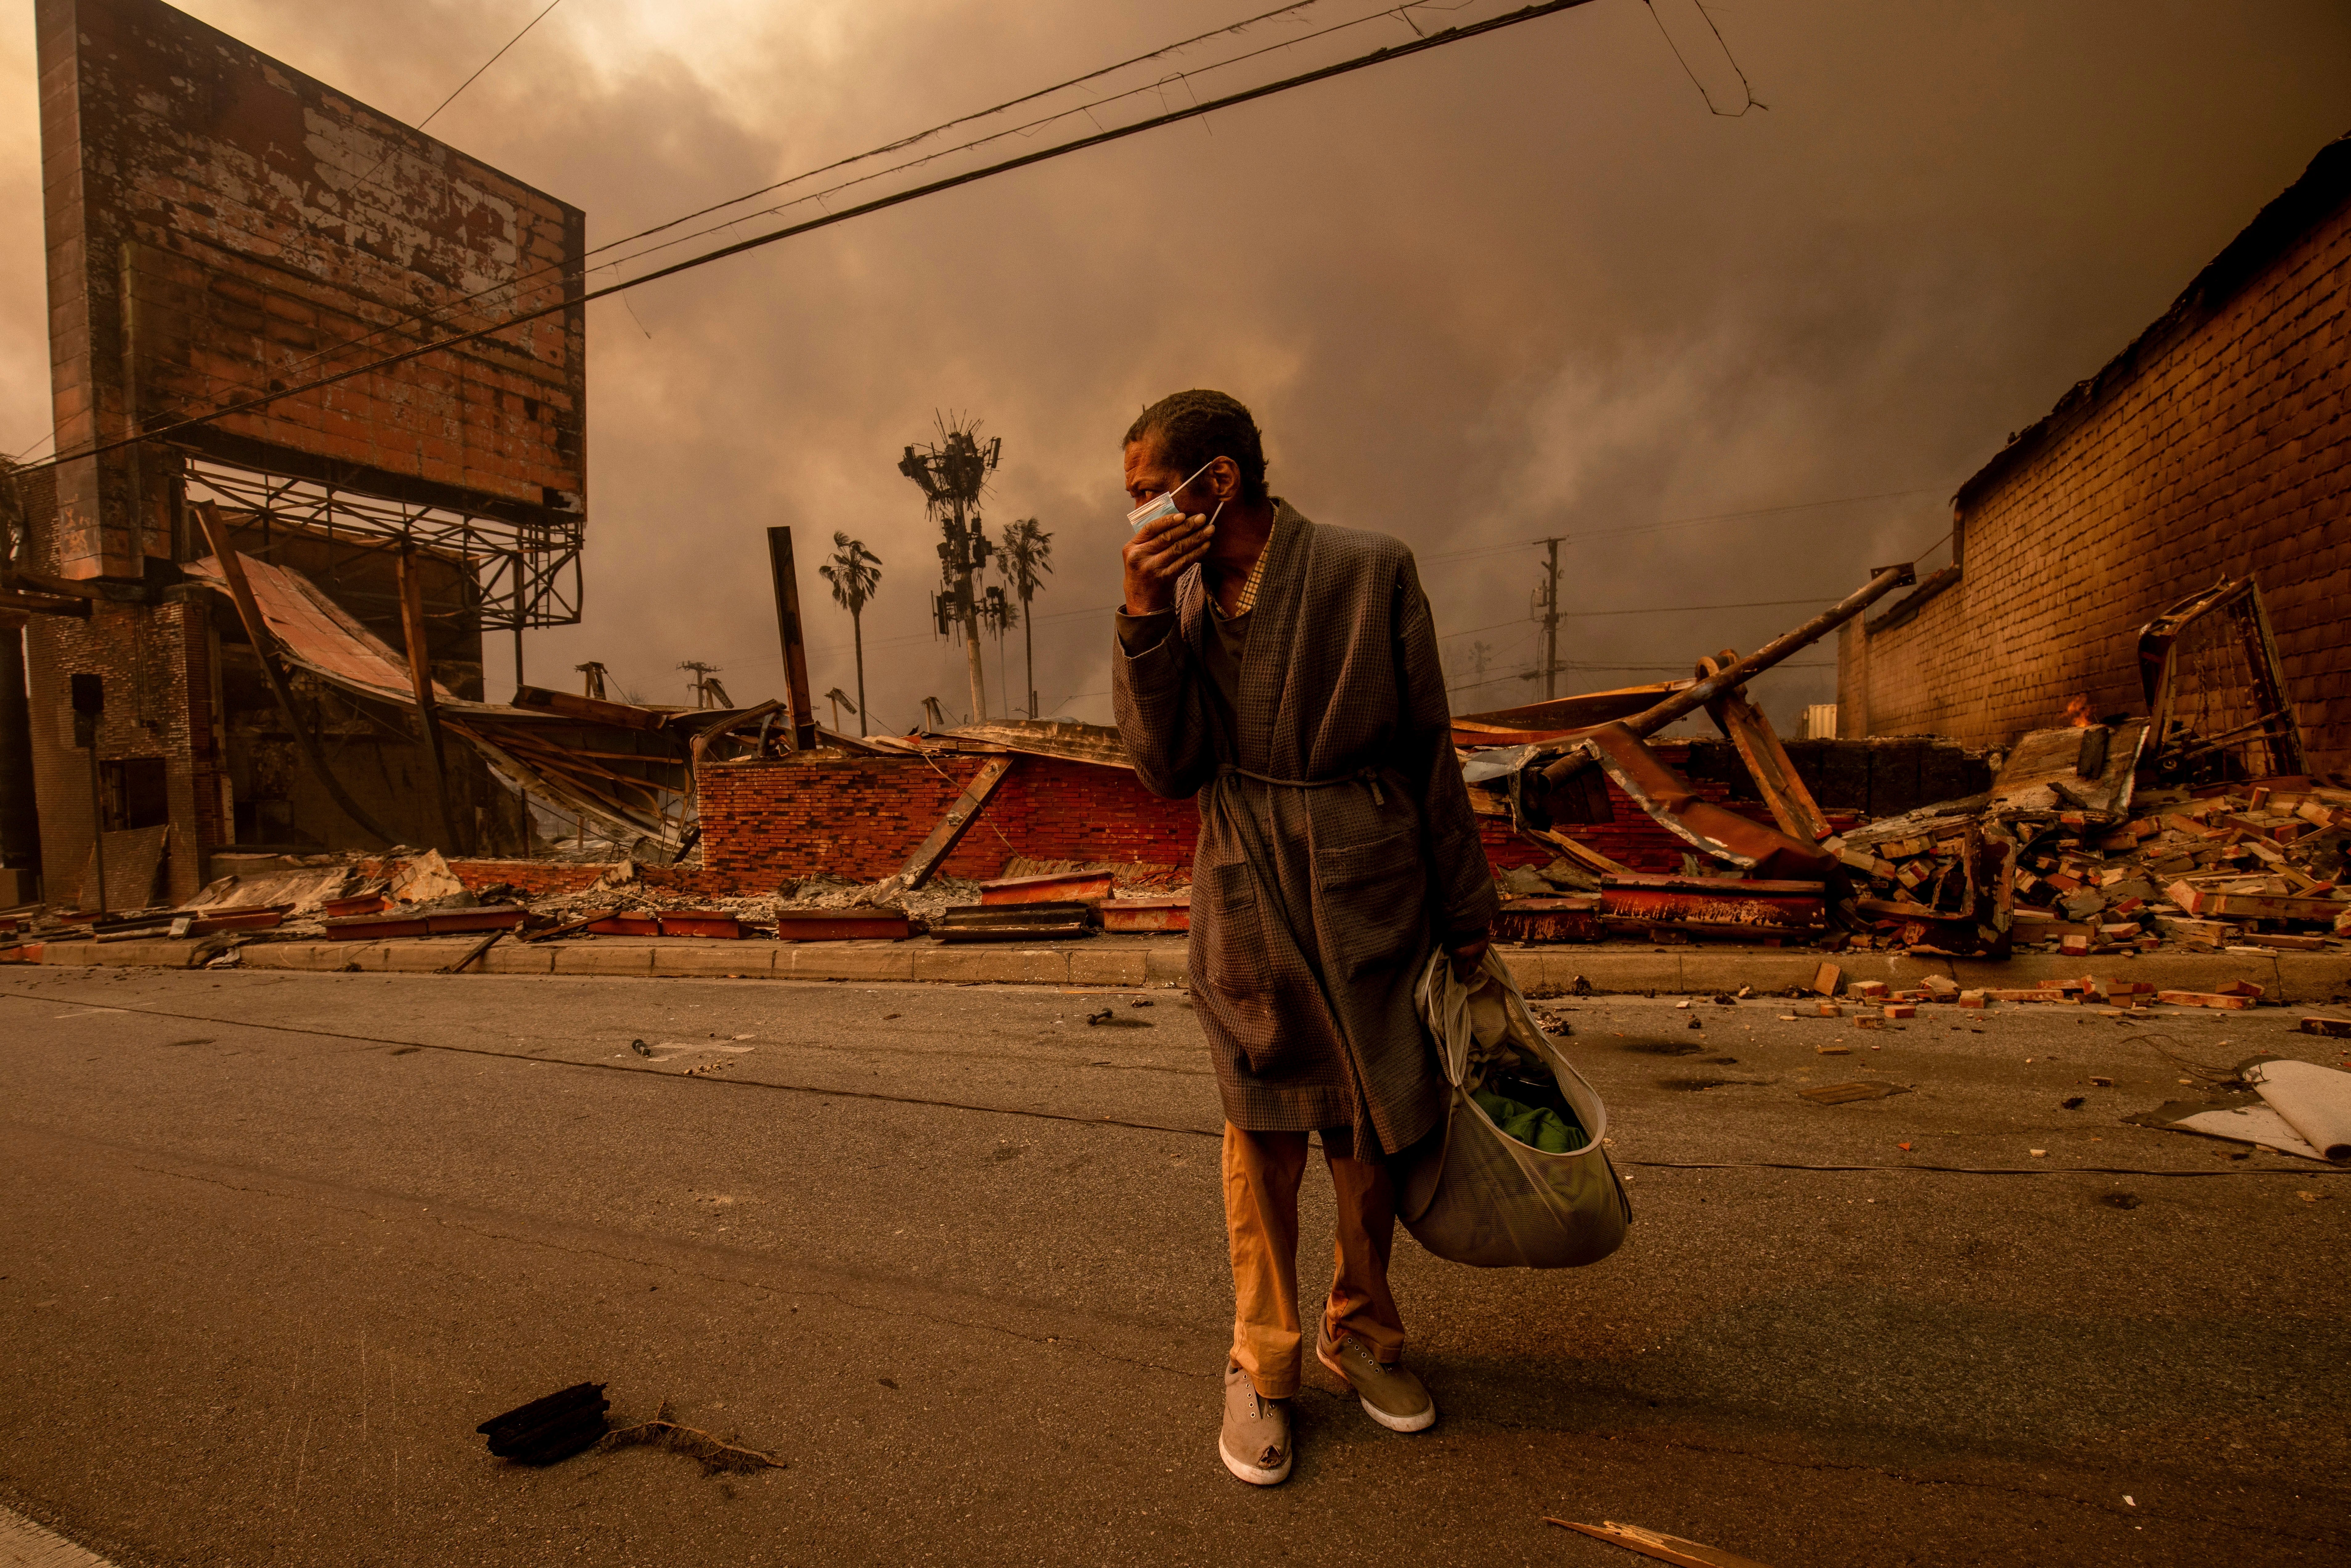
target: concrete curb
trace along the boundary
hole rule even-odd
[[[1165,937],[1108,936],[1074,943],[1046,945],[839,942],[795,944],[689,938],[500,943],[477,967],[493,974],[1141,987],[1185,982],[1186,944]],[[2043,980],[2093,976],[2149,982],[2162,988],[2208,991],[2235,978],[2266,986],[2271,1000],[2304,1006],[2351,996],[2351,954],[2120,954],[2085,959],[2035,954],[1996,963],[1862,952],[1834,956],[1847,981],[1878,979],[1898,987],[1915,987],[1926,974],[1946,974],[1963,987],[2030,988]],[[1823,954],[1716,945],[1660,948],[1563,945],[1502,949],[1516,979],[1530,995],[1571,994],[1579,978],[1601,994],[1708,994],[1748,987],[1762,994],[1811,984]],[[317,972],[431,973],[465,954],[473,937],[444,940],[254,943],[240,949],[245,968]],[[205,942],[161,940],[115,943],[48,942],[25,961],[52,966],[191,967],[210,949]]]

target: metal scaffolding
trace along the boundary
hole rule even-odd
[[[265,531],[275,526],[366,550],[413,548],[464,562],[473,572],[480,628],[485,632],[526,630],[576,623],[581,619],[584,515],[571,514],[551,523],[524,522],[383,497],[183,453],[183,477],[188,504],[208,501],[251,518]]]

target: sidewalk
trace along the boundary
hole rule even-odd
[[[1946,974],[1963,987],[2030,988],[2043,980],[2092,976],[2148,982],[2164,988],[2206,991],[2242,978],[2267,987],[2269,1000],[2303,1006],[2351,997],[2351,955],[2287,953],[2117,954],[2085,958],[2035,954],[1993,962],[1872,953],[1841,954],[1719,945],[1659,947],[1604,944],[1501,948],[1520,986],[1531,996],[1572,993],[1579,977],[1600,993],[1708,994],[1748,987],[1761,994],[1810,984],[1823,959],[1838,964],[1846,981],[1875,979],[1912,987],[1926,974]],[[941,944],[931,941],[806,943],[678,938],[566,940],[530,945],[502,941],[469,971],[493,974],[1103,986],[1116,988],[1183,984],[1186,944],[1166,937],[1106,936],[1051,945]],[[376,942],[255,943],[241,948],[243,967],[317,972],[430,973],[465,956],[474,937]],[[112,943],[52,942],[18,949],[24,962],[57,966],[188,967],[214,949],[205,942],[161,940]]]

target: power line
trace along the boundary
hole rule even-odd
[[[1281,16],[1311,9],[1324,0],[1300,0],[1157,48],[914,133],[691,212],[591,249],[582,256],[594,256],[655,235],[823,174],[911,147],[960,126],[974,123],[1134,66],[1176,53],[1214,38],[1238,34]],[[925,156],[927,162],[949,152],[967,150],[1006,135],[1019,134],[1054,119],[1069,118],[1144,90],[1139,88],[1063,112]],[[1283,43],[1286,47],[1373,20],[1391,13],[1382,12]],[[1219,68],[1269,51],[1259,50],[1201,69]],[[1180,72],[1161,81],[1184,79],[1196,72]]]
[[[1791,600],[1717,604],[1696,604],[1624,609],[1561,612],[1562,619],[1584,616],[1646,615],[1809,606],[1822,602],[1818,596]],[[1031,625],[1111,613],[1121,607],[1115,603],[1031,615]],[[1442,642],[1513,627],[1538,629],[1538,622],[1520,616],[1505,622],[1440,633],[1437,640]],[[925,632],[865,640],[870,648],[936,638],[935,632]],[[851,646],[846,644],[810,646],[811,654]],[[1561,661],[1561,669],[1583,667],[1571,661]]]
[[[1569,544],[1590,538],[1617,537],[1750,517],[1782,515],[1792,512],[1877,500],[1947,493],[1941,486],[1829,498],[1771,507],[1667,519],[1614,528],[1588,530],[1563,536]],[[1547,541],[1542,538],[1529,538],[1417,558],[1419,564],[1427,565],[1477,559],[1520,549],[1541,549]]]
[[[1728,111],[1715,108],[1712,96],[1692,68],[1656,11],[1654,0],[1644,0],[1654,21],[1675,57],[1708,105],[1710,113],[1724,118],[1741,118],[1750,108],[1768,110],[1769,106],[1753,98],[1751,86],[1705,6],[1704,0],[1693,0],[1694,6],[1707,25],[1740,84],[1744,100],[1739,110]]]
[[[1170,82],[1186,82],[1192,76],[1227,68],[1260,56],[1392,16],[1403,17],[1411,26],[1407,13],[1426,0],[1415,0],[1289,39],[1269,48],[1254,50],[1187,71],[1178,71],[1147,84],[930,153],[873,174],[866,174],[794,198],[790,202],[726,220],[722,223],[619,258],[587,267],[589,259],[769,193],[869,160],[919,144],[958,126],[975,123],[1071,88],[1194,47],[1217,37],[1237,35],[1280,16],[1311,9],[1326,0],[1296,0],[1290,4],[1107,66],[849,156],[647,227],[584,252],[577,267],[551,264],[445,302],[428,310],[409,314],[397,323],[386,324],[283,367],[289,373],[340,352],[371,341],[390,332],[429,325],[441,316],[472,303],[506,292],[518,298],[525,285],[559,274],[568,279],[618,267],[660,250],[732,227],[751,217],[766,216],[810,201],[821,203],[824,197],[858,183],[914,167],[1009,136],[1027,136],[1043,126],[1081,114],[1092,115],[1093,110],[1147,91],[1162,90]],[[213,384],[252,389],[252,382],[214,375]],[[374,167],[380,170],[389,154]],[[376,172],[372,168],[361,184]]]
[[[1820,603],[1819,596],[1789,600],[1708,604],[1690,604],[1599,610],[1562,610],[1562,618],[1708,612],[1765,608],[1794,608]],[[1101,605],[1030,614],[1031,625],[1106,614],[1123,607],[1117,601]],[[1437,641],[1442,642],[1516,627],[1539,630],[1539,622],[1531,617],[1516,617],[1503,622],[1438,633]],[[935,632],[919,632],[867,640],[868,646],[882,646],[935,638]],[[1954,530],[1947,530],[1943,536],[1912,555],[1913,560],[1923,559],[1953,537]],[[1668,666],[1588,666],[1563,660],[1560,668],[1660,668]],[[1821,501],[1764,510],[1770,512],[1796,510],[1807,506],[1838,504]],[[846,648],[849,644],[810,646],[811,653]],[[1758,513],[1719,514],[1719,517],[1765,515]],[[1447,557],[1423,557],[1422,560],[1454,559]],[[1495,549],[1526,548],[1522,543]],[[1895,492],[1903,495],[1927,492]],[[1880,497],[1850,497],[1846,500]]]
[[[469,87],[493,66],[555,8],[561,4],[563,0],[549,0],[549,4],[493,55],[463,81],[428,115],[415,127],[420,132]]]
[[[871,173],[863,173],[767,208],[728,219],[706,228],[666,241],[611,262],[600,264],[600,269],[622,266],[666,248],[733,227],[748,218],[768,216],[812,201],[821,203],[823,198],[855,186],[935,162],[957,152],[972,151],[996,141],[1030,136],[1045,127],[1085,114],[1100,129],[1101,121],[1095,111],[1147,94],[1156,94],[1165,104],[1168,86],[1181,84],[1189,90],[1190,79],[1391,17],[1401,18],[1421,37],[1427,38],[1409,18],[1411,10],[1432,4],[1434,0],[1408,0],[1407,4],[1384,9],[1189,69],[1173,72],[1165,77],[1019,124],[1006,127],[949,148],[941,149]],[[716,213],[837,168],[846,167],[877,154],[868,153],[755,191],[705,210]],[[1305,9],[1319,0],[1301,0],[1301,4],[1265,15],[1269,16]],[[1266,18],[1259,16],[1218,31],[1224,33],[1240,31]],[[1475,0],[1458,0],[1447,9],[1460,9]],[[1163,55],[1189,46],[1182,43],[1154,53]],[[1045,96],[1057,89],[1045,89],[1018,102]],[[994,110],[966,118],[966,121],[985,118]],[[1122,68],[1113,67],[1091,75],[1106,75]],[[687,219],[682,219],[662,226],[665,229]]]
[[[1796,600],[1720,604],[1681,605],[1633,609],[1615,609],[1565,612],[1571,616],[1586,617],[1658,614],[1816,605],[1822,601],[1816,596]]]
[[[1560,612],[1562,618],[1660,614],[1741,610],[1758,608],[1782,608],[1819,604],[1822,601],[1817,596],[1787,601],[1754,601],[1723,604],[1698,604],[1586,611],[1564,610]],[[1523,619],[1441,634],[1439,640],[1446,641],[1514,625],[1536,623]]]
[[[420,133],[459,96],[494,65],[541,20],[560,4],[563,0],[549,0],[549,4],[452,91],[413,128]],[[365,186],[390,162],[398,155],[399,149],[396,141],[352,186],[354,193]],[[339,349],[367,341],[387,329],[379,329],[337,347]],[[294,368],[315,361],[336,350],[329,350],[296,362]],[[247,382],[230,382],[230,385],[251,385]],[[222,378],[212,378],[216,384]]]
[[[508,317],[500,322],[424,344],[287,389],[135,434],[93,444],[75,453],[56,455],[44,465],[52,466],[70,457],[95,456],[256,409],[456,347],[650,283],[791,238],[1001,174],[1287,91],[1469,39],[1587,4],[1590,0],[1543,0],[1501,16],[1427,35],[1322,67],[1008,159],[737,242],[566,300]]]
[[[603,270],[630,259],[586,267],[589,259],[785,187],[922,142],[957,126],[980,120],[1108,74],[1176,52],[1224,35],[1237,33],[1281,15],[1310,8],[1324,0],[1299,1],[1129,58],[908,135],[623,235],[583,252],[579,268],[568,271],[562,263],[550,264],[404,318],[291,362],[286,369],[298,370],[406,327],[421,327],[467,304],[521,287],[556,274],[583,277],[590,271]],[[417,126],[421,130],[559,3],[555,0]],[[249,387],[251,383],[214,376],[214,383]],[[389,154],[356,183],[364,184],[388,160]]]
[[[444,110],[560,4],[563,0],[551,0],[413,127],[420,133]],[[289,369],[318,361],[330,354],[368,341],[392,328],[381,328],[297,361]],[[355,191],[364,186],[397,155],[397,147],[382,155],[351,187]],[[16,461],[54,436],[54,431],[45,434],[10,459]],[[479,291],[451,304],[461,304],[512,286],[501,283],[496,289]],[[215,384],[250,387],[252,383],[216,376],[208,378]],[[429,313],[408,319],[420,322],[430,319]],[[173,406],[186,407],[184,400]]]

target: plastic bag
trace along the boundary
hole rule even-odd
[[[1416,991],[1416,1002],[1436,1042],[1450,1098],[1444,1126],[1404,1155],[1399,1172],[1398,1215],[1422,1247],[1448,1260],[1479,1267],[1565,1268],[1598,1262],[1621,1245],[1632,1218],[1628,1197],[1605,1153],[1606,1113],[1603,1102],[1537,1025],[1498,955],[1489,949],[1471,983],[1458,981],[1444,953],[1433,953]],[[1506,1134],[1473,1096],[1473,1058],[1480,1067],[1510,1054],[1548,1070],[1582,1139],[1562,1153],[1549,1153]]]

